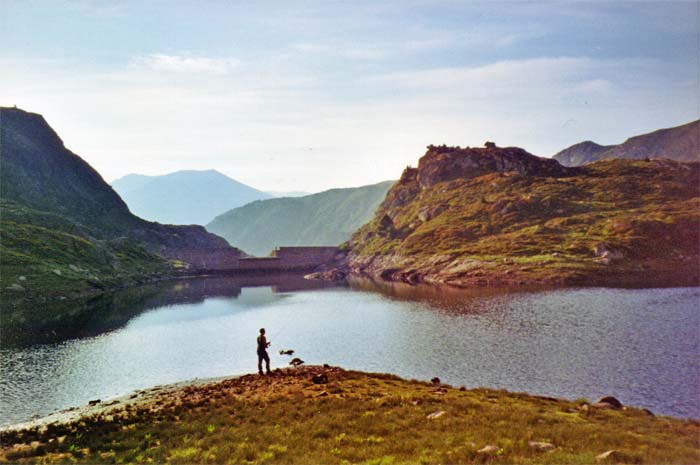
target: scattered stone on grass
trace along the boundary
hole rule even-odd
[[[487,445],[477,451],[477,453],[489,455],[493,455],[497,454],[500,449],[496,446],[492,445]]]
[[[528,443],[529,447],[538,451],[543,452],[551,451],[555,449],[557,447],[550,443],[541,441],[528,441]]]
[[[446,414],[446,412],[441,410],[440,411],[436,411],[428,415],[427,414],[427,419],[432,420],[439,418],[442,416]]]
[[[618,461],[622,458],[620,452],[616,450],[609,450],[596,456],[596,460],[599,461]]]

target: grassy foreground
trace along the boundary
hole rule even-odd
[[[333,464],[356,463],[379,464],[418,463],[700,463],[700,423],[655,416],[636,408],[604,409],[591,406],[586,401],[568,401],[486,389],[469,390],[402,379],[391,375],[369,374],[327,367],[308,367],[299,369],[277,370],[270,378],[251,375],[204,385],[153,389],[147,396],[96,409],[71,423],[56,423],[30,430],[1,432],[1,462],[72,463],[324,463]],[[612,450],[605,458],[597,457]]]

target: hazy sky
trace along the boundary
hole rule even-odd
[[[492,139],[502,146],[515,145],[546,157],[571,144],[589,139],[605,144],[622,142],[628,136],[688,122],[700,116],[700,11],[699,2],[510,2],[428,1],[347,2],[111,1],[0,1],[0,105],[12,105],[44,115],[70,148],[89,162],[109,181],[128,173],[161,174],[182,169],[215,169],[260,189],[316,191],[332,187],[360,185],[397,178],[406,165],[415,165],[428,144],[477,145]]]

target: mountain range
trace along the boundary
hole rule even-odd
[[[591,141],[585,141],[574,145],[559,152],[552,157],[565,166],[579,166],[599,160],[618,158],[630,159],[663,158],[685,162],[700,161],[700,119],[681,126],[658,130],[645,134],[632,137],[621,144],[604,146]]]
[[[276,246],[291,246],[302,245],[306,246],[337,245],[349,239],[352,233],[370,219],[392,185],[393,181],[386,182],[354,188],[333,189],[318,193],[301,197],[278,198],[256,201],[222,214],[206,225],[206,229],[225,238],[232,244],[254,255],[268,255]]]
[[[256,200],[271,198],[272,195],[261,191],[239,182],[215,170],[198,171],[186,170],[159,176],[149,176],[137,174],[127,175],[112,182],[112,186],[126,203],[134,214],[146,219],[165,224],[192,224],[205,225],[222,213]]]

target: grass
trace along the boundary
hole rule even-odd
[[[65,425],[50,425],[41,431],[2,432],[2,461],[48,463],[216,463],[264,464],[269,463],[340,464],[463,463],[578,464],[597,463],[596,455],[614,449],[613,460],[620,463],[698,463],[700,459],[700,425],[697,421],[655,417],[639,409],[609,410],[590,407],[585,400],[566,401],[486,389],[469,390],[400,379],[390,375],[360,373],[333,368],[308,367],[274,372],[274,377],[247,376],[204,386],[158,391],[140,402],[121,405]],[[548,442],[557,448],[543,453],[528,445],[530,440]],[[328,374],[328,384],[314,384],[310,378],[321,370]],[[493,454],[478,453],[485,445],[497,446]],[[37,441],[23,452],[12,443],[28,443]],[[444,415],[432,420],[427,415],[442,410]]]
[[[3,323],[7,323],[6,315],[13,309],[100,293],[104,291],[142,282],[171,273],[172,264],[125,239],[97,239],[85,228],[58,215],[39,211],[5,200],[0,200],[2,215],[0,222],[0,282]]]
[[[475,178],[451,180],[422,190],[414,177],[407,176],[395,184],[373,220],[358,231],[347,246],[353,261],[360,266],[379,257],[391,258],[381,266],[414,271],[428,275],[438,273],[429,261],[438,254],[447,257],[452,265],[478,259],[482,273],[515,281],[589,281],[597,278],[608,279],[616,276],[667,273],[697,281],[700,234],[700,189],[698,163],[686,164],[668,161],[605,160],[580,168],[579,174],[561,178],[521,175],[514,173],[493,173]],[[602,245],[621,253],[623,257],[613,263],[601,263],[596,249]],[[453,273],[443,279],[467,280],[478,277],[468,273]],[[530,270],[525,265],[529,262],[538,266]],[[386,217],[391,218],[391,226],[386,228]],[[510,272],[516,279],[505,277]]]

